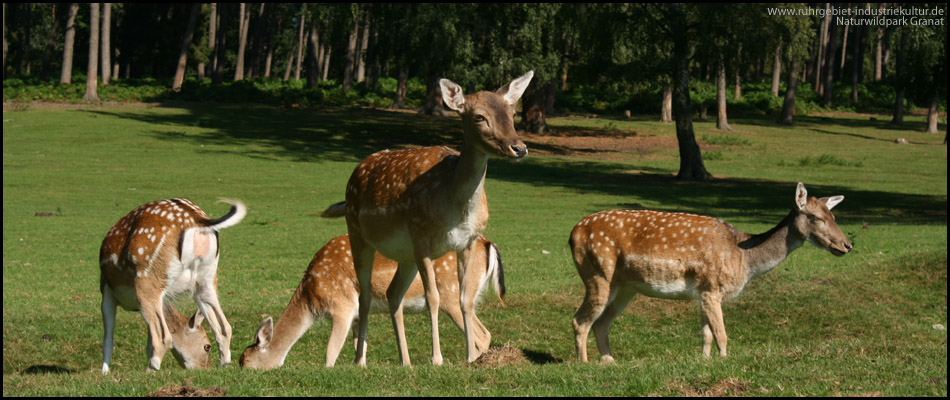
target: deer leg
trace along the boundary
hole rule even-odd
[[[354,265],[360,290],[359,297],[358,324],[355,356],[354,363],[360,366],[366,367],[366,351],[368,332],[368,319],[372,298],[371,280],[375,249],[368,245],[360,236],[352,234],[349,235],[352,253],[354,260]]]
[[[162,310],[162,305],[163,299],[160,297],[156,299],[151,299],[139,298],[140,310],[148,329],[148,337],[146,349],[146,353],[148,358],[148,370],[153,371],[159,371],[163,357],[172,345],[172,337],[164,317]]]
[[[478,242],[473,240],[467,249],[457,252],[458,257],[457,261],[458,265],[457,269],[459,279],[460,305],[464,322],[466,343],[467,362],[470,363],[474,362],[480,354],[476,345],[476,339],[477,331],[484,328],[479,321],[476,325],[475,318],[474,303],[478,286],[480,285],[478,274],[473,270],[472,255],[477,253],[473,251]]]
[[[727,354],[726,348],[728,339],[725,330],[721,306],[722,296],[720,293],[709,292],[701,294],[701,301],[702,311],[704,318],[704,356],[708,357],[711,349],[711,344],[709,343],[707,331],[711,331],[711,336],[714,338],[719,349],[720,356],[725,357]]]
[[[394,329],[397,339],[397,345],[399,352],[401,365],[410,366],[410,359],[406,340],[403,315],[404,297],[416,275],[418,268],[412,265],[400,264],[394,277],[386,293]]]
[[[355,317],[352,307],[347,307],[346,310],[334,312],[331,318],[331,332],[326,351],[326,367],[333,367],[340,353],[345,342]]]
[[[198,284],[193,298],[213,331],[218,348],[220,357],[219,364],[223,367],[229,365],[231,360],[230,343],[232,336],[232,329],[219,303],[218,297],[215,286],[214,274],[209,274],[211,278],[206,278],[205,281]],[[216,258],[214,268],[212,271],[216,269],[217,260]]]
[[[573,325],[575,336],[575,343],[579,362],[588,362],[587,347],[587,340],[592,323],[602,314],[607,303],[609,291],[609,284],[603,276],[594,275],[592,276],[582,276],[586,289],[585,296],[581,305],[573,318]],[[579,271],[590,270],[590,268],[578,268]]]
[[[609,344],[609,330],[612,323],[615,319],[626,307],[636,294],[635,290],[629,289],[618,288],[612,299],[608,303],[599,318],[594,321],[593,328],[600,353],[602,362],[607,363],[614,363],[614,359]]]
[[[417,259],[417,267],[425,292],[427,308],[430,314],[430,318],[432,339],[432,354],[431,363],[434,365],[442,365],[443,361],[440,344],[438,321],[438,314],[440,302],[440,296],[436,282],[432,259],[428,255]],[[422,254],[417,251],[416,254]]]
[[[117,307],[117,301],[108,285],[103,285],[103,294],[101,306],[104,330],[103,349],[103,354],[102,373],[106,375],[109,371],[109,366],[114,348],[114,330]]]

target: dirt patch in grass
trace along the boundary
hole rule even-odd
[[[160,388],[155,391],[148,393],[146,397],[217,397],[222,396],[227,392],[226,388],[215,387],[201,388],[192,386],[190,380],[186,379],[183,386],[175,384],[170,385]]]
[[[667,385],[666,391],[686,397],[711,397],[740,396],[746,394],[751,390],[751,386],[748,382],[744,382],[732,377],[721,380],[713,384],[709,384],[706,382],[683,382],[678,379]]]
[[[520,349],[507,344],[502,346],[494,346],[484,353],[473,363],[474,365],[490,367],[515,366],[527,363],[539,364],[560,363],[564,361],[547,353]]]

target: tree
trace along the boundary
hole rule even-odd
[[[775,28],[784,44],[784,53],[789,66],[788,77],[781,116],[779,120],[779,124],[788,125],[793,124],[793,119],[798,86],[803,62],[808,55],[815,32],[811,27],[812,22],[809,17],[793,16],[785,16],[776,21]],[[800,4],[790,6],[801,10],[807,6]]]
[[[108,85],[111,77],[111,56],[110,58],[111,46],[110,40],[111,34],[111,15],[112,3],[102,3],[103,5],[102,11],[101,34],[100,40],[101,48],[100,52],[101,58],[101,62],[100,66],[102,77],[102,85]]]
[[[239,10],[238,48],[236,62],[234,81],[244,80],[245,51],[247,46],[248,27],[250,20],[250,10],[247,9],[247,3],[240,3]]]
[[[201,3],[194,3],[191,10],[187,27],[183,38],[177,64],[176,72],[173,81],[172,89],[177,92],[180,91],[184,77],[186,68],[187,56],[193,37],[198,18],[201,12]]]
[[[98,101],[97,91],[98,75],[97,69],[99,60],[98,54],[99,44],[99,26],[100,18],[99,3],[90,3],[90,28],[89,51],[87,74],[87,84],[85,93],[83,99],[87,101]]]
[[[79,8],[79,3],[70,3],[70,6],[66,24],[64,48],[60,82],[66,84],[71,83],[71,76],[73,63],[74,41],[75,41],[76,25],[75,21]]]

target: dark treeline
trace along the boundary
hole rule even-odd
[[[930,110],[930,131],[936,131],[938,107],[946,100],[946,3],[806,3],[784,4],[497,4],[421,3],[410,4],[152,3],[4,3],[4,75],[36,75],[69,83],[73,72],[85,73],[90,84],[85,96],[95,99],[95,87],[119,78],[166,78],[177,92],[185,79],[210,79],[214,84],[250,79],[303,80],[309,88],[330,80],[347,92],[357,85],[378,91],[381,77],[398,81],[393,107],[405,105],[408,81],[418,79],[427,86],[424,113],[443,114],[437,78],[448,77],[470,91],[493,88],[532,69],[536,75],[523,99],[523,129],[539,132],[545,130],[545,115],[552,113],[557,92],[585,86],[612,93],[656,92],[664,122],[676,122],[681,144],[693,133],[685,112],[706,118],[707,105],[716,108],[717,128],[728,131],[727,99],[741,99],[743,84],[768,84],[781,109],[779,122],[792,124],[796,98],[807,89],[826,107],[860,102],[865,85],[887,86],[894,97],[893,123],[902,123],[905,99]],[[697,84],[708,88],[708,100],[697,94]]]

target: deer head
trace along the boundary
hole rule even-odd
[[[463,120],[464,138],[467,146],[473,146],[485,154],[508,158],[523,158],[527,153],[527,147],[518,135],[514,127],[515,107],[533,77],[533,70],[503,86],[494,92],[484,91],[469,95],[463,95],[461,86],[447,79],[440,79],[443,99],[450,109],[457,111]]]

